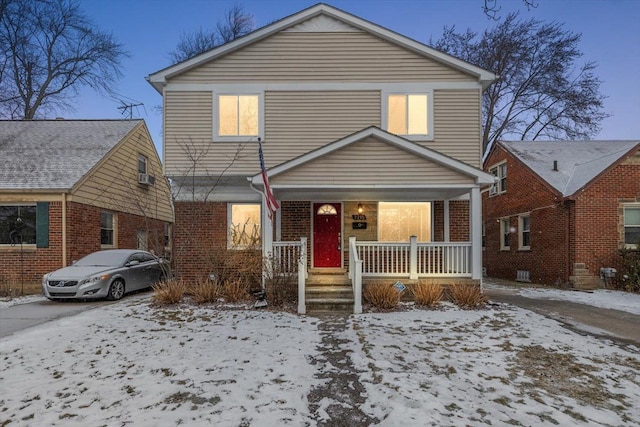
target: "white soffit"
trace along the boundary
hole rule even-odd
[[[284,32],[363,32],[363,31],[338,20],[325,15],[320,15],[310,19],[283,31]]]

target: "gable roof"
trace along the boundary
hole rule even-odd
[[[121,140],[143,121],[139,120],[29,120],[25,121],[0,121],[0,190],[69,190],[118,144]]]
[[[271,168],[267,172],[269,179],[299,167],[307,163],[338,151],[369,137],[373,137],[383,142],[445,167],[449,169],[474,179],[475,183],[481,185],[494,183],[494,176],[460,161],[406,139],[385,131],[375,126],[371,126],[293,159]],[[250,178],[253,185],[262,185],[261,174],[256,174]]]
[[[250,33],[194,57],[151,74],[145,79],[161,94],[162,88],[170,78],[215,59],[270,36],[276,33],[322,15],[332,18],[338,21],[364,31],[401,46],[426,57],[473,76],[475,76],[485,89],[497,76],[488,71],[447,54],[376,24],[323,3],[315,5],[256,30]]]
[[[572,195],[587,185],[602,173],[624,157],[633,150],[640,149],[640,141],[500,141],[498,144],[518,159],[565,197]],[[554,170],[554,162],[557,162],[557,171]]]

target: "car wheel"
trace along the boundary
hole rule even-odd
[[[107,296],[107,299],[112,300],[118,300],[122,298],[125,292],[125,285],[123,281],[118,279],[111,283]]]

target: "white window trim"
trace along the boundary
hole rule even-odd
[[[145,170],[144,172],[140,172],[139,168],[139,164],[137,165],[138,173],[141,173],[148,174],[149,167],[148,160],[147,156],[144,155],[140,153],[138,155],[138,162],[140,162],[140,160],[143,160],[145,165]]]
[[[101,211],[100,210],[101,216],[103,212],[112,215],[112,223],[113,239],[113,243],[111,244],[102,244],[101,242],[101,249],[117,248],[117,243],[118,239],[117,232],[117,216],[114,212],[106,211]],[[101,217],[100,219],[100,230],[102,230]],[[101,241],[101,236],[100,239]]]
[[[523,245],[523,231],[524,233],[523,224],[523,218],[529,218],[529,242],[531,242],[531,218],[530,213],[526,213],[518,216],[518,239],[519,243],[518,250],[530,250],[530,245],[526,246]]]
[[[434,138],[433,118],[434,114],[433,109],[433,90],[416,87],[415,89],[403,90],[398,91],[382,90],[381,93],[381,125],[383,130],[388,131],[388,96],[393,95],[427,95],[427,123],[428,133],[425,135],[420,134],[410,135],[397,135],[413,141],[432,141]]]
[[[495,183],[491,185],[489,192],[489,197],[493,196],[506,193],[507,190],[503,188],[502,184],[502,179],[508,176],[508,168],[507,168],[505,176],[500,175],[501,166],[507,164],[506,160],[497,163],[493,165],[488,168],[488,172],[493,175],[493,170],[496,170],[496,175],[495,175],[497,179]]]
[[[231,231],[232,217],[233,205],[256,205],[260,207],[260,213],[259,217],[260,223],[260,234],[262,234],[262,226],[263,228],[262,219],[262,207],[261,203],[241,202],[227,202],[227,212],[226,243],[226,247],[231,250],[236,249],[240,250],[245,249],[249,246],[247,245],[236,245],[231,242]],[[259,237],[262,239],[262,236]]]
[[[257,141],[258,138],[264,136],[264,112],[265,108],[264,103],[264,91],[246,90],[242,90],[242,88],[237,88],[237,90],[229,91],[213,91],[212,94],[212,117],[212,134],[213,132],[212,138],[213,142],[244,142]],[[225,136],[221,136],[218,134],[219,124],[219,113],[218,109],[219,101],[219,96],[229,96],[252,95],[258,96],[258,135]],[[261,142],[265,142],[263,137]]]
[[[629,249],[636,249],[636,244],[630,243],[632,244],[627,244],[625,240],[625,209],[628,208],[640,208],[640,203],[624,203],[622,206],[622,219],[621,217],[622,225],[622,231],[621,240],[624,246],[624,248]]]
[[[510,235],[511,231],[510,217],[499,218],[500,224],[500,250],[502,251],[506,251],[510,250],[510,245],[508,246],[504,245],[504,235],[508,232]]]

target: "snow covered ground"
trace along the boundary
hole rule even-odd
[[[207,306],[154,307],[146,297],[132,299],[45,324],[0,340],[0,425],[22,426],[43,425],[227,426],[340,425],[332,408],[346,404],[329,391],[319,405],[310,405],[309,396],[321,390],[334,390],[327,386],[327,370],[354,374],[358,383],[341,393],[364,390],[359,408],[375,424],[387,426],[464,425],[575,425],[634,426],[640,424],[640,348],[633,346],[620,347],[612,342],[577,334],[542,316],[507,305],[496,305],[485,310],[465,311],[447,303],[435,311],[409,307],[406,311],[353,316],[343,321],[344,328],[332,332],[335,345],[346,353],[344,364],[328,364],[326,323],[333,320],[251,309],[222,310]]]

